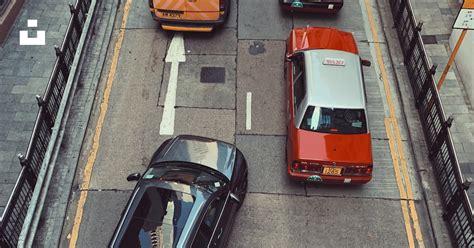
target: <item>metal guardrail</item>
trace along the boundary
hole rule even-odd
[[[70,5],[71,16],[64,39],[60,47],[55,47],[57,58],[43,97],[37,95],[37,101],[39,106],[39,110],[28,146],[25,155],[18,155],[22,168],[18,178],[4,210],[3,214],[0,219],[0,247],[16,247],[25,219],[34,188],[42,165],[52,132],[52,128],[56,121],[56,117],[68,79],[76,51],[91,3],[91,0],[77,0],[75,5]]]
[[[440,191],[444,210],[443,219],[447,222],[453,244],[459,247],[474,247],[474,237],[473,233],[474,227],[472,206],[468,197],[467,190],[470,184],[470,180],[465,181],[460,169],[449,128],[453,120],[453,117],[446,118],[435,82],[434,75],[436,71],[436,65],[430,65],[420,32],[422,27],[422,23],[416,23],[411,4],[409,0],[390,0],[392,15],[404,57],[404,61],[410,80],[417,110],[419,115],[432,164]]]

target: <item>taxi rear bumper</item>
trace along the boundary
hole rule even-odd
[[[335,176],[323,175],[319,173],[315,174],[313,173],[309,173],[297,172],[292,170],[290,164],[287,167],[287,173],[290,179],[297,181],[301,181],[313,183],[341,184],[366,184],[372,179],[372,175],[362,176],[345,176],[343,175],[339,176]]]
[[[224,10],[224,13],[220,14],[218,20],[204,20],[172,19],[167,19],[158,17],[155,11],[155,9],[151,9],[151,14],[154,20],[157,21],[164,30],[182,31],[201,32],[208,32],[213,31],[214,27],[222,25],[226,20],[228,16],[229,11],[228,9]]]

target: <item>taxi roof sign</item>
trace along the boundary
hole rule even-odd
[[[474,28],[474,0],[465,0],[462,7],[458,13],[458,14],[454,23],[453,26],[454,29],[466,29],[473,30]]]
[[[323,61],[323,65],[330,65],[341,66],[345,66],[345,61],[344,59],[334,58],[325,58]]]

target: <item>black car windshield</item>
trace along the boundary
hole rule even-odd
[[[133,211],[133,215],[129,223],[121,240],[120,247],[176,247],[178,240],[185,225],[195,200],[193,196],[186,193],[160,188],[153,186],[148,186]]]
[[[200,188],[210,192],[211,193],[215,192],[218,188],[222,187],[225,183],[221,180],[215,176],[205,171],[195,168],[184,166],[179,166],[179,163],[173,163],[174,165],[168,165],[152,167],[147,170],[143,177],[144,180],[148,180],[157,179],[165,181],[171,181],[180,183]],[[171,164],[173,162],[166,162],[167,164]]]
[[[330,108],[309,106],[306,111],[300,126],[301,129],[310,131],[326,133],[349,134],[360,134],[367,133],[367,126],[365,112],[363,109],[350,109]]]

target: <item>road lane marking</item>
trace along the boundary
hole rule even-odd
[[[246,99],[246,130],[251,130],[251,108],[252,96],[252,92],[247,92]]]
[[[385,124],[391,156],[392,158],[395,175],[396,180],[399,191],[400,197],[400,201],[405,228],[407,239],[409,246],[407,247],[415,247],[414,240],[410,218],[406,201],[407,199],[407,194],[405,188],[403,184],[402,176],[400,173],[400,167],[399,163],[400,163],[398,156],[392,151],[396,150],[394,139],[393,129],[391,128],[392,124],[391,125],[392,118],[384,118]]]
[[[70,237],[69,247],[76,247],[83,213],[84,213],[84,208],[88,194],[89,187],[93,168],[97,155],[100,143],[101,133],[104,123],[110,97],[110,95],[118,64],[119,57],[124,38],[125,30],[130,9],[133,0],[127,0],[124,7],[124,12],[120,28],[114,50],[112,61],[103,95],[103,99],[100,105],[99,114],[93,138],[93,142],[83,174],[78,203],[76,211],[72,230],[68,237]]]
[[[412,223],[418,247],[425,248],[414,199],[407,163],[404,153],[403,144],[401,140],[401,134],[396,115],[389,82],[383,59],[374,17],[370,5],[369,0],[363,0],[365,5],[361,5],[367,13],[370,26],[370,32],[374,42],[370,45],[374,47],[376,56],[376,63],[379,68],[382,79],[389,112],[389,116],[385,121],[386,130],[389,141],[390,150],[392,157],[395,175],[400,194],[400,200],[406,228],[407,230],[407,238],[409,243],[409,247],[415,247],[413,239],[413,231],[411,225]]]
[[[165,62],[171,62],[171,66],[170,73],[165,100],[163,113],[162,118],[160,125],[160,135],[173,135],[174,133],[175,112],[176,98],[177,84],[179,68],[179,62],[185,62],[185,55],[184,42],[182,33],[175,33],[170,44],[165,60]]]

